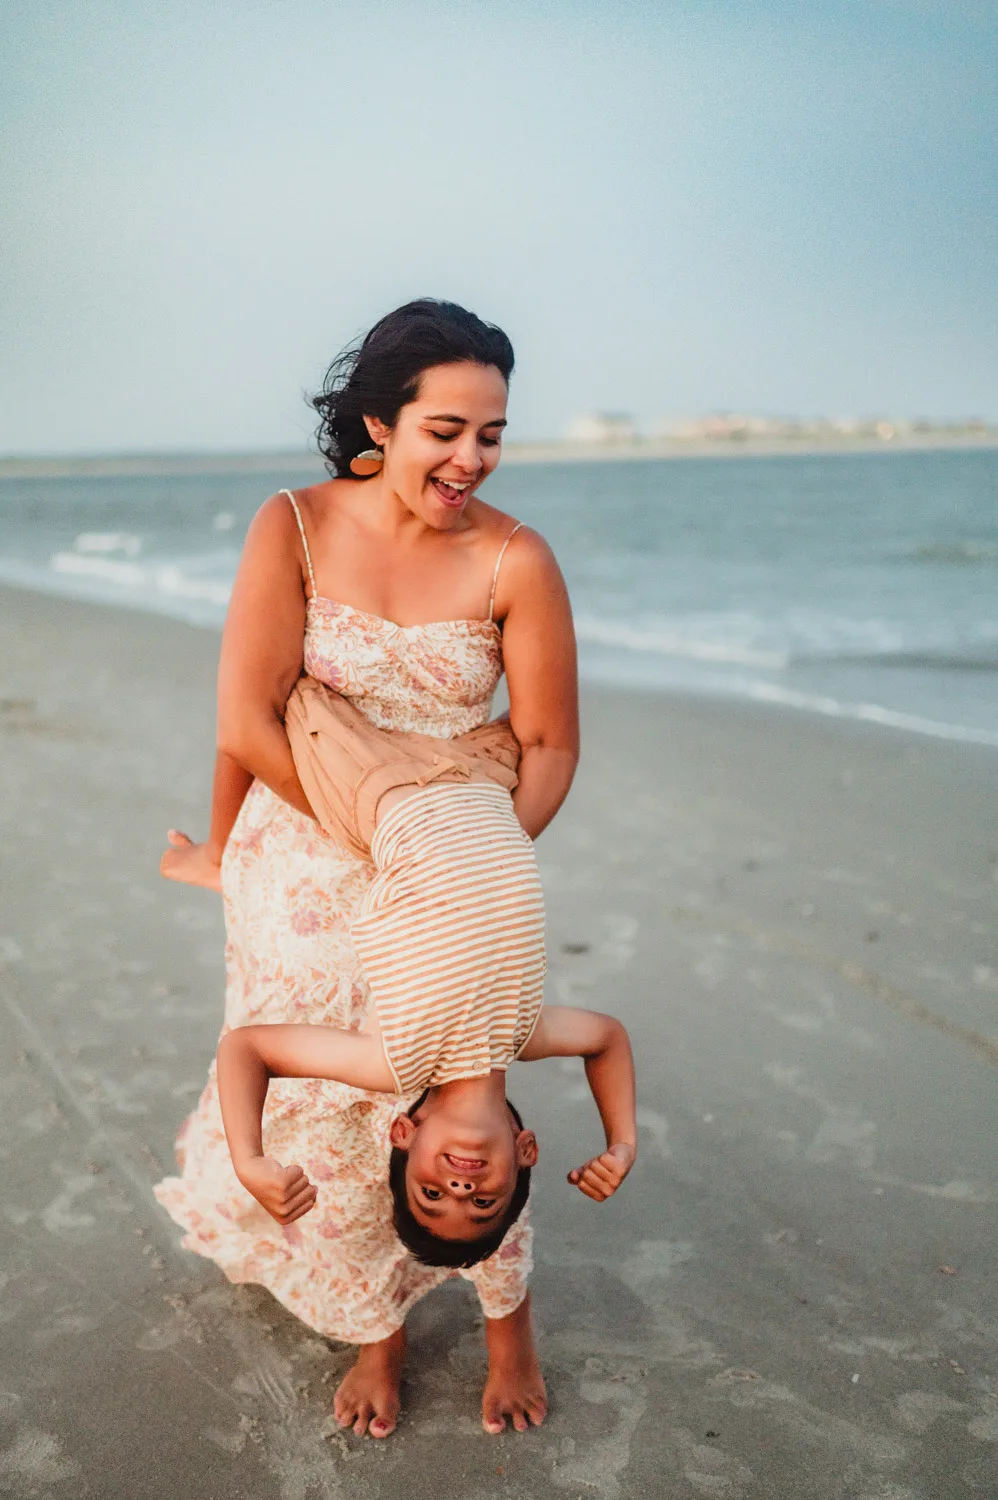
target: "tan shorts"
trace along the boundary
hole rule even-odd
[[[356,852],[368,857],[379,817],[401,799],[400,792],[422,788],[434,782],[492,783],[511,791],[516,786],[520,749],[507,720],[495,720],[452,740],[379,729],[344,697],[310,677],[302,677],[292,692],[286,708],[285,725],[301,785],[321,827]]]

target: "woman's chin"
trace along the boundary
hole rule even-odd
[[[434,486],[430,484],[425,488],[417,512],[424,521],[435,529],[446,530],[459,523],[463,518],[470,496],[463,496],[459,502],[455,503],[441,499]]]

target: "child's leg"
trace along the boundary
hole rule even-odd
[[[401,803],[419,792],[422,788],[416,784],[406,784],[390,789],[382,794],[378,800],[375,815],[376,825],[380,825],[388,812]]]
[[[529,1293],[511,1315],[497,1319],[486,1318],[485,1325],[489,1360],[488,1373],[483,1399],[483,1424],[487,1432],[497,1433],[505,1429],[507,1416],[517,1431],[526,1431],[530,1424],[541,1425],[547,1413],[546,1389],[534,1341]]]
[[[385,1438],[395,1429],[399,1408],[399,1392],[406,1347],[406,1335],[404,1326],[377,1343],[360,1345],[355,1362],[338,1387],[334,1400],[334,1414],[341,1427],[351,1426],[355,1434],[363,1436],[368,1431],[373,1438]]]
[[[221,891],[221,859],[228,839],[254,777],[223,751],[216,754],[209,839],[203,844],[196,844],[185,834],[173,829],[168,834],[169,848],[161,858],[160,872],[167,878]]]

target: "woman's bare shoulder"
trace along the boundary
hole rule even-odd
[[[476,510],[475,521],[481,537],[500,546],[510,537],[510,553],[514,546],[519,550],[531,555],[550,554],[550,548],[541,533],[513,515],[489,504],[476,496],[475,500]],[[515,529],[516,535],[511,537]]]
[[[248,528],[241,565],[243,569],[259,570],[276,579],[283,566],[300,572],[304,581],[307,573],[307,563],[302,537],[302,526],[306,537],[311,539],[316,533],[316,504],[310,497],[319,486],[301,490],[281,490],[268,497],[257,510]]]
[[[282,491],[271,495],[260,505],[255,513],[248,529],[247,540],[250,544],[273,543],[292,537],[298,530],[293,508],[286,492]]]
[[[277,492],[261,504],[250,522],[242,549],[238,576],[243,584],[251,581],[271,595],[299,575],[304,578],[306,571],[305,557],[295,513],[286,493]]]
[[[328,519],[332,510],[340,508],[344,500],[338,488],[344,481],[330,480],[298,488],[290,486],[269,496],[257,510],[250,527],[250,534],[254,540],[261,540],[272,544],[296,540],[299,536],[299,514],[307,536],[313,537]]]
[[[290,485],[268,498],[260,508],[258,515],[271,509],[294,518],[293,507],[289,499],[290,494],[306,522],[311,517],[317,518],[341,502],[341,487],[351,482],[337,479],[329,479],[300,487]]]
[[[503,555],[502,570],[510,582],[518,578],[525,583],[529,580],[560,573],[553,550],[543,535],[532,526],[504,516],[505,525],[499,531],[500,547],[508,540],[508,545]]]
[[[552,549],[542,534],[532,527],[490,506],[491,516],[488,522],[488,549],[497,559],[501,556],[501,565],[498,572],[494,602],[494,618],[502,623],[516,600],[547,598],[553,593],[563,596],[565,589],[564,580]]]

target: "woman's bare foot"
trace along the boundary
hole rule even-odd
[[[177,830],[170,830],[167,836],[170,847],[162,856],[160,867],[161,874],[168,879],[200,886],[221,892],[221,879],[220,862],[209,850],[207,844],[196,844],[184,833]]]
[[[503,1431],[508,1416],[517,1431],[526,1431],[531,1423],[540,1426],[547,1413],[546,1389],[535,1346],[530,1313],[529,1294],[514,1313],[503,1319],[486,1319],[486,1335],[489,1359],[489,1366],[482,1407],[484,1430],[494,1434]]]
[[[401,1328],[380,1342],[360,1346],[356,1361],[339,1385],[334,1398],[334,1414],[341,1428],[351,1426],[355,1435],[362,1436],[368,1431],[373,1438],[385,1438],[395,1429],[399,1410],[399,1391],[406,1346],[405,1328]]]

